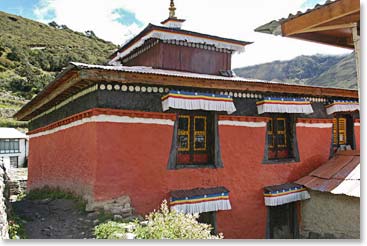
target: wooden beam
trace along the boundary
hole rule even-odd
[[[313,28],[307,29],[299,33],[301,33],[318,32],[332,30],[343,29],[347,29],[351,28],[355,26],[355,23],[347,23],[349,24],[332,25],[327,25],[317,26]],[[297,34],[299,34],[298,32]]]
[[[353,44],[351,41],[351,37],[342,37],[338,38],[333,36],[323,35],[316,32],[317,33],[302,33],[291,36],[291,38],[295,38],[297,39],[315,42],[315,43],[326,44],[338,47],[352,49],[354,48]]]
[[[355,14],[360,12],[360,4],[359,0],[341,0],[322,7],[318,9],[313,10],[308,13],[304,14],[289,20],[282,23],[282,30],[283,36],[290,36],[294,34],[301,33],[308,29],[318,26],[322,24],[342,18],[346,16]]]
[[[171,76],[165,76],[153,74],[140,74],[116,71],[96,70],[85,70],[80,73],[81,78],[87,80],[98,82],[100,81],[124,83],[147,84],[169,86],[176,86],[193,88],[202,88],[216,90],[234,90],[246,92],[247,91],[266,92],[295,94],[313,96],[325,96],[358,98],[358,93],[354,90],[349,90],[333,88],[328,88],[312,86],[305,86],[288,84],[257,82],[247,82],[222,80],[202,79]]]

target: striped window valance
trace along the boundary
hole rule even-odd
[[[265,97],[263,100],[256,102],[258,111],[259,114],[268,113],[299,113],[308,114],[313,113],[313,110],[310,102],[305,99],[297,98],[281,98],[269,97]]]
[[[302,185],[297,184],[293,183],[286,183],[288,184],[284,184],[278,185],[265,187],[264,190],[264,195],[265,205],[268,206],[276,206],[285,204],[301,200],[305,200],[310,198],[310,196],[308,192],[304,186]]]
[[[358,102],[358,101],[340,100],[334,100],[332,103],[326,106],[326,110],[329,115],[334,113],[341,112],[352,112],[358,110],[360,110],[360,106]]]
[[[171,90],[168,94],[162,97],[162,103],[163,111],[167,111],[169,108],[191,110],[195,110],[218,111],[224,111],[230,114],[236,111],[233,101],[232,97],[223,95],[205,93],[193,92],[179,91]]]
[[[190,190],[180,190],[171,192],[170,205],[171,209],[180,212],[193,214],[195,213],[199,213],[215,211],[224,210],[231,210],[231,205],[229,199],[229,191],[224,187],[216,187],[212,188],[198,188]]]

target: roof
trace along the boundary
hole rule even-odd
[[[320,97],[331,96],[346,98],[358,98],[358,91],[349,89],[332,88],[317,86],[296,85],[291,83],[286,83],[236,77],[231,77],[167,70],[138,66],[134,67],[124,66],[111,66],[93,65],[73,62],[67,67],[49,84],[35,97],[18,111],[14,116],[17,120],[30,120],[35,116],[60,103],[81,90],[97,82],[113,82],[124,83],[153,84],[167,86],[192,87],[213,90],[225,90],[248,91],[280,93],[292,93],[302,95],[311,95]]]
[[[333,194],[342,194],[355,197],[360,197],[360,155],[359,151],[350,151],[345,151],[337,152],[336,156],[331,159],[324,164],[319,167],[306,176],[294,182],[300,184],[310,189],[323,192],[329,192]]]
[[[0,127],[0,139],[27,139],[28,137],[27,135],[21,132],[14,128],[8,128]]]
[[[204,44],[213,45],[218,48],[223,48],[231,50],[238,52],[242,52],[245,46],[253,42],[249,42],[233,39],[225,38],[217,36],[195,32],[186,30],[161,26],[157,26],[152,24],[150,24],[138,34],[110,56],[111,60],[109,63],[112,64],[117,60],[126,56],[133,52],[136,49],[144,44],[146,40],[151,38],[155,38],[163,40],[177,40]]]
[[[291,14],[286,18],[271,21],[268,23],[256,28],[255,31],[265,33],[276,35],[281,35],[286,37],[290,37],[332,45],[345,48],[354,48],[353,44],[351,27],[357,25],[359,30],[360,14],[360,4],[359,0],[328,0],[323,4],[316,4],[313,9],[308,9],[304,12],[299,11],[295,14]]]

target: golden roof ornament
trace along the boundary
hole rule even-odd
[[[175,16],[175,12],[176,8],[174,4],[174,0],[171,0],[170,3],[169,14],[169,18],[178,18]]]

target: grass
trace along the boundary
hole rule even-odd
[[[28,126],[28,122],[17,121],[13,119],[9,118],[0,118],[0,127],[4,127],[21,128],[27,128]]]
[[[81,197],[70,191],[66,191],[59,188],[53,188],[46,186],[45,187],[31,190],[26,196],[25,198],[31,200],[38,200],[49,199],[53,200],[58,199],[64,199],[73,200],[75,203],[75,208],[79,210],[81,212],[85,212],[86,201]]]

